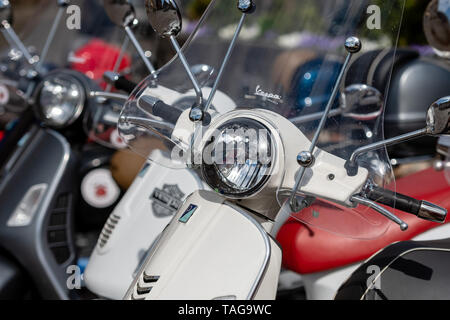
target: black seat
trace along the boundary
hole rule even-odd
[[[431,241],[409,241],[396,243],[387,247],[360,266],[340,288],[337,293],[336,300],[437,300],[450,300],[450,239]]]

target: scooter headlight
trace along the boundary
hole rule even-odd
[[[264,125],[258,121],[247,118],[238,118],[229,121],[220,126],[209,139],[209,143],[204,147],[203,158],[202,173],[205,180],[212,189],[226,196],[236,198],[240,198],[252,195],[262,188],[270,175],[273,164],[273,154],[271,136],[270,130]]]
[[[37,109],[41,119],[44,123],[50,126],[59,128],[67,126],[76,121],[82,113],[85,102],[85,94],[83,86],[79,80],[72,76],[67,74],[56,74],[44,79],[38,92],[37,105]]]

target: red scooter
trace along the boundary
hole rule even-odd
[[[394,224],[390,225],[383,234],[365,238],[354,238],[347,236],[363,225],[352,209],[335,206],[330,206],[323,202],[319,202],[302,211],[301,215],[294,215],[279,230],[277,238],[283,248],[283,265],[287,271],[281,278],[281,292],[297,287],[305,288],[307,299],[332,299],[340,286],[362,262],[383,248],[394,242],[408,240],[427,240],[448,238],[450,234],[449,220],[443,225],[421,220],[398,210],[394,213],[409,225],[408,230],[402,231]],[[450,69],[441,59],[422,57],[409,50],[398,50],[396,57],[396,63],[392,77],[391,90],[385,113],[385,132],[388,137],[414,130],[422,124],[427,113],[424,107],[440,96],[447,95],[450,84]],[[406,174],[396,180],[396,192],[439,204],[450,211],[450,184],[441,165],[433,169],[436,147],[436,139],[425,138],[399,145],[389,151],[392,164],[396,166],[398,171],[412,166],[414,173]],[[327,223],[341,224],[331,229],[338,230],[348,230],[346,234],[334,232],[313,220],[320,215],[326,217]],[[368,69],[374,65],[366,62],[368,58],[363,56],[355,62],[355,67],[363,67],[358,61],[366,63]],[[347,215],[352,215],[351,219],[336,220],[332,220]],[[413,76],[426,71],[428,77],[419,77]],[[314,217],[308,221],[305,216]],[[379,59],[371,58],[379,64]],[[416,87],[424,89],[417,92]]]
[[[394,242],[415,239],[425,240],[445,238],[450,234],[450,228],[449,219],[442,225],[418,219],[408,214],[395,210],[397,216],[407,223],[409,227],[407,231],[401,231],[397,225],[391,224],[382,236],[374,239],[359,239],[347,237],[327,231],[315,226],[305,224],[294,218],[289,219],[282,227],[279,232],[277,238],[283,249],[283,264],[285,268],[299,274],[303,283],[308,299],[332,299],[338,288],[362,262],[378,251]],[[439,204],[450,211],[450,186],[443,171],[430,168],[397,180],[396,184],[398,192]],[[304,215],[317,213],[324,214],[335,214],[339,210],[347,211],[351,215],[351,209],[341,207],[329,206],[323,203],[314,204],[302,213]],[[350,224],[355,223],[356,219],[346,219],[346,223]]]

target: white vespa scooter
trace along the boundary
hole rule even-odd
[[[368,238],[381,235],[387,225],[386,217],[405,229],[409,226],[378,203],[393,207],[399,198],[399,208],[425,219],[441,222],[446,218],[446,210],[432,204],[407,197],[388,190],[388,186],[392,187],[391,172],[379,173],[366,160],[369,153],[380,162],[388,163],[384,147],[412,138],[429,134],[435,135],[448,132],[448,100],[442,99],[430,107],[427,128],[385,141],[379,131],[374,133],[380,141],[359,148],[339,140],[348,126],[344,121],[336,121],[328,128],[326,122],[332,108],[351,57],[361,49],[361,42],[353,36],[344,41],[348,54],[329,102],[311,140],[306,137],[307,128],[300,129],[287,119],[292,117],[293,111],[285,90],[267,74],[269,67],[261,65],[254,70],[242,62],[250,63],[249,55],[256,52],[247,49],[233,65],[233,79],[225,79],[224,73],[233,52],[240,52],[237,41],[245,23],[254,23],[272,7],[255,8],[251,1],[239,1],[240,19],[228,50],[220,66],[220,72],[207,101],[203,100],[203,92],[191,72],[187,58],[198,59],[203,55],[193,49],[193,43],[205,41],[201,33],[196,35],[182,53],[175,38],[181,28],[180,12],[172,0],[146,2],[150,20],[155,30],[163,36],[169,37],[179,56],[159,72],[157,81],[151,77],[139,85],[125,106],[119,121],[121,135],[131,148],[143,154],[148,154],[148,139],[156,135],[165,139],[170,161],[163,163],[152,154],[151,160],[176,168],[191,168],[199,171],[203,179],[214,191],[197,191],[187,198],[150,252],[126,295],[125,299],[271,299],[275,297],[281,262],[281,250],[269,235],[273,222],[282,209],[297,212],[319,199],[330,205],[354,208],[353,216],[317,214],[301,217],[302,221],[348,235],[358,233]],[[197,98],[190,110],[182,111],[172,103],[172,92],[167,96],[159,93],[159,88],[170,88],[175,91],[188,81],[192,82]],[[232,17],[237,11],[232,3],[218,0],[211,3],[202,21],[204,27],[211,27],[220,16]],[[208,112],[218,86],[238,103],[239,109],[219,115]],[[360,15],[354,12],[341,21],[325,26],[325,31],[332,27],[336,38],[348,34],[365,34],[354,22]],[[391,1],[383,7],[391,31],[398,27],[398,21],[388,14],[401,6],[402,1]],[[357,230],[337,230],[345,227],[345,218],[361,219]],[[301,20],[295,19],[289,27],[279,27],[283,32],[301,30]],[[208,65],[217,65],[219,56],[206,54]],[[285,7],[271,13],[288,19],[289,13]],[[331,148],[318,139],[326,133],[330,136]],[[247,83],[257,88],[254,94],[241,90]],[[264,50],[264,39],[260,37],[254,40],[258,49]],[[311,5],[316,2],[305,1],[289,11],[298,12],[305,3]],[[339,48],[329,49],[329,54],[340,54]],[[265,92],[261,88],[273,88],[276,93]],[[185,68],[186,77],[175,71]],[[177,80],[166,76],[177,73]],[[349,9],[354,1],[346,1]]]
[[[152,245],[170,221],[178,208],[188,195],[195,191],[209,188],[198,176],[194,171],[186,169],[182,170],[169,169],[170,165],[163,166],[171,161],[164,151],[158,150],[158,143],[155,138],[148,143],[154,143],[154,150],[150,158],[156,161],[147,162],[134,182],[106,223],[84,273],[87,287],[93,292],[102,297],[113,299],[119,299],[123,297],[144,258]],[[170,103],[181,109],[190,108],[197,98],[194,89],[182,94],[159,85],[154,94],[158,96],[170,99]],[[122,28],[122,21],[132,21],[133,8],[127,1],[120,3],[106,1],[104,5],[112,20]],[[200,84],[203,96],[208,96],[212,90],[207,80],[214,77],[217,71],[205,65],[200,64],[190,67],[196,79],[204,79]],[[222,92],[217,91],[213,99],[213,107],[218,115],[233,110],[236,106],[234,102]],[[344,114],[355,115],[352,104],[346,103],[333,110],[331,115]],[[297,124],[320,119],[322,112],[296,118],[292,120]],[[372,93],[367,95],[378,111],[380,101],[373,98],[380,93],[373,93],[374,88],[363,87]],[[289,216],[288,214],[277,220],[272,234],[276,235],[276,231]],[[351,88],[347,92],[347,97],[354,94],[361,95],[361,91]],[[157,82],[158,75],[150,68],[150,72]],[[111,76],[109,81],[114,82],[117,88],[117,82]]]
[[[112,299],[121,299],[126,292],[145,256],[162,231],[170,221],[188,195],[197,190],[210,189],[194,171],[187,169],[175,170],[160,164],[169,163],[170,159],[158,139],[152,137],[144,147],[153,150],[150,157],[156,162],[147,161],[134,181],[110,216],[104,227],[84,273],[85,284],[91,291],[102,297]],[[134,13],[133,6],[127,1],[118,2],[106,0],[104,4],[106,10],[112,21],[124,28],[143,58],[152,77],[157,81],[158,76],[132,33],[129,24],[133,21]],[[176,91],[159,86],[157,97],[170,97],[170,103],[181,109],[189,108],[196,100],[196,93],[192,90],[182,94]],[[231,99],[221,92],[217,92],[213,101],[214,109],[219,113],[225,113],[235,109],[236,105]],[[191,68],[196,77],[204,80],[202,84],[207,85],[214,73],[207,65],[196,65]],[[211,88],[205,87],[201,90],[205,96],[210,94]]]

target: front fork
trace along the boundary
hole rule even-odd
[[[271,227],[272,222],[261,218],[234,204],[227,201],[216,193],[205,191],[197,191],[187,198],[184,204],[164,231],[160,239],[151,252],[137,274],[137,275],[124,298],[133,300],[156,299],[179,300],[243,299],[275,299],[281,263],[281,249],[274,239],[269,236],[268,231]]]

